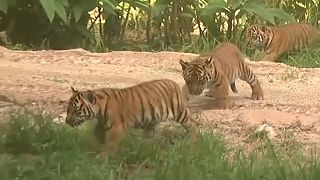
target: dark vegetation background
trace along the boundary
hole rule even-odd
[[[235,43],[243,48],[244,31],[249,24],[258,23],[273,25],[288,22],[309,22],[318,26],[320,14],[319,0],[0,0],[0,31],[5,32],[11,42],[10,46],[21,49],[55,49],[84,48],[91,51],[102,52],[113,50],[156,51],[168,50],[198,53],[212,48],[217,42],[230,41]],[[96,7],[100,7],[105,23],[100,23],[100,16],[93,16],[91,20],[96,21],[95,25],[88,27],[89,16],[88,12]],[[6,41],[2,39],[3,46]]]

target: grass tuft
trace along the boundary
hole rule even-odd
[[[283,58],[283,62],[288,65],[300,68],[319,68],[320,66],[320,48],[311,48],[309,49],[305,49],[287,56],[287,58]]]
[[[20,114],[11,118],[9,125],[0,130],[0,179],[126,179],[184,179],[188,180],[201,179],[241,180],[256,179],[288,179],[292,180],[309,179],[320,179],[320,168],[319,159],[314,151],[310,157],[300,155],[288,157],[283,151],[276,151],[272,142],[267,139],[264,149],[246,155],[242,150],[235,151],[227,148],[222,140],[215,134],[208,132],[200,136],[197,145],[192,149],[188,138],[175,138],[168,140],[160,135],[146,140],[143,136],[128,134],[121,145],[118,153],[106,159],[102,159],[98,154],[102,147],[93,139],[92,130],[93,126],[89,124],[78,128],[71,128],[64,124],[57,124],[53,122],[51,117],[46,115],[35,117],[28,114]]]

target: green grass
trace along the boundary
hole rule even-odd
[[[311,48],[309,49],[305,49],[295,53],[292,55],[288,55],[287,57],[283,58],[283,62],[291,66],[302,68],[319,68],[320,66],[320,48]]]
[[[237,180],[274,179],[283,180],[320,179],[320,164],[316,154],[309,158],[298,153],[288,158],[287,154],[282,154],[274,150],[270,142],[266,140],[266,146],[264,150],[246,155],[240,150],[228,149],[218,136],[208,132],[200,137],[195,149],[191,149],[190,143],[187,138],[164,138],[159,136],[149,139],[144,139],[140,136],[128,134],[121,145],[118,153],[106,160],[98,156],[101,146],[94,141],[91,130],[93,122],[79,128],[71,128],[63,124],[55,124],[49,116],[33,117],[25,114],[21,114],[10,119],[9,125],[0,129],[0,179],[74,179],[78,180],[99,179],[165,179],[172,180],[181,179],[192,180],[196,179],[203,180],[213,179],[230,180]]]
[[[283,63],[293,67],[304,68],[320,68],[320,42],[318,46],[318,47],[307,48],[300,50],[292,51],[288,53],[283,55],[279,60]],[[261,61],[265,55],[265,53],[257,50],[257,51],[246,49],[247,50],[243,50],[250,58],[251,60],[256,61]]]

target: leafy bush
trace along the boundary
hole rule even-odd
[[[241,41],[241,37],[238,34],[242,32],[247,25],[256,22],[275,24],[278,21],[284,21],[293,22],[294,18],[280,8],[271,4],[265,0],[204,0],[190,1],[180,0],[178,1],[170,0],[93,0],[89,1],[85,0],[0,0],[0,12],[6,15],[0,14],[2,21],[0,26],[6,26],[7,33],[10,37],[14,45],[18,43],[26,44],[34,48],[44,48],[63,49],[80,47],[87,48],[97,47],[93,45],[88,45],[87,39],[92,38],[92,34],[89,33],[86,26],[89,18],[88,12],[96,7],[104,8],[103,15],[106,19],[102,41],[107,46],[104,48],[119,49],[123,48],[115,45],[122,41],[138,41],[148,45],[160,49],[167,49],[171,46],[180,46],[193,43],[191,35],[196,29],[201,38],[208,37],[213,40],[222,41],[229,40],[237,43]],[[128,35],[133,28],[138,28],[135,32],[142,33],[137,35],[138,38],[130,39],[124,39],[126,31]],[[316,13],[312,7],[312,3],[308,3],[308,8],[312,9],[311,13]]]

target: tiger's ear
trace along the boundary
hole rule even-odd
[[[91,90],[89,90],[84,93],[84,97],[92,104],[96,104],[96,97],[95,93]]]
[[[72,93],[77,93],[79,91],[75,90],[71,85],[71,89]]]
[[[182,70],[184,70],[188,67],[186,66],[189,66],[189,63],[185,61],[184,62],[181,58],[179,61],[179,62],[182,68]]]
[[[213,67],[214,61],[215,60],[214,57],[211,56],[209,59],[205,60],[205,64],[207,68],[211,69]]]

